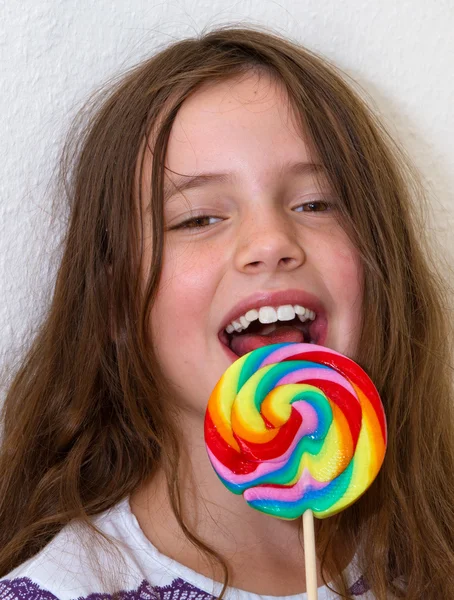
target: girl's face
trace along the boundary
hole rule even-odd
[[[163,270],[156,301],[152,310],[150,327],[158,358],[179,405],[203,414],[211,391],[227,367],[241,355],[261,345],[287,341],[312,341],[353,357],[360,333],[363,274],[358,254],[337,219],[336,201],[326,181],[310,164],[314,162],[293,120],[290,105],[282,88],[268,77],[252,75],[243,78],[203,87],[182,104],[171,131],[166,164],[167,198],[165,202],[165,241]],[[288,306],[276,315],[283,319],[292,319],[292,305],[312,310],[305,324],[293,313],[294,319],[266,325],[259,322],[276,318],[272,311],[266,310],[243,332],[228,335],[224,329],[233,321],[244,325],[262,307]],[[146,261],[151,261],[151,240],[146,251]],[[187,186],[178,193],[174,184]]]

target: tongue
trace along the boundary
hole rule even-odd
[[[231,350],[240,357],[247,353],[252,351],[260,347],[277,343],[293,342],[304,343],[304,336],[303,332],[295,327],[287,326],[280,326],[274,331],[266,335],[254,334],[243,334],[233,337],[230,346]]]

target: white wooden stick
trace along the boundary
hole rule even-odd
[[[315,545],[314,520],[313,514],[311,510],[306,510],[303,514],[303,524],[304,546],[305,562],[306,580],[307,600],[318,600],[317,581],[317,571]]]

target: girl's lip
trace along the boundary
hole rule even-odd
[[[233,352],[228,345],[226,345],[221,339],[220,341],[222,348],[226,354],[229,359],[232,363],[239,359],[240,357]]]
[[[312,294],[303,290],[291,289],[286,290],[279,290],[273,291],[271,290],[258,292],[242,300],[233,307],[225,316],[222,321],[219,333],[222,333],[229,323],[237,319],[251,309],[258,308],[265,306],[270,306],[274,307],[288,304],[293,305],[300,305],[314,311],[316,315],[316,320],[320,319],[320,322],[324,321],[326,325],[326,312],[320,300]]]
[[[265,290],[257,292],[245,298],[238,303],[227,313],[222,322],[222,326],[218,333],[218,337],[220,342],[231,361],[236,361],[239,357],[230,348],[228,344],[228,337],[225,331],[227,325],[251,309],[266,306],[271,306],[275,307],[287,304],[295,305],[297,304],[314,311],[316,314],[316,318],[310,327],[310,331],[311,337],[317,345],[324,345],[327,336],[328,322],[325,309],[321,301],[314,295],[304,290],[298,289],[287,289],[285,290]]]

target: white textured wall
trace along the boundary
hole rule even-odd
[[[12,362],[24,336],[45,307],[53,274],[52,257],[58,241],[58,226],[49,227],[50,202],[47,190],[63,136],[72,115],[88,93],[109,76],[134,63],[158,46],[177,38],[220,23],[244,21],[268,25],[322,53],[355,78],[371,96],[390,129],[405,147],[425,177],[432,196],[434,234],[454,257],[454,240],[451,232],[454,227],[454,115],[454,0],[278,0],[244,0],[237,2],[222,0],[205,0],[157,2],[153,0],[22,0],[0,0],[0,292],[0,366]]]

